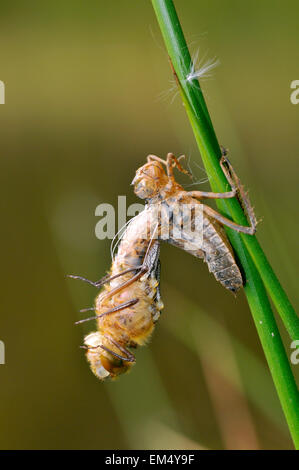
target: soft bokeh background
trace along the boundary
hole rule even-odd
[[[149,346],[137,351],[137,363],[132,372],[113,383],[102,384],[91,374],[79,344],[94,325],[74,326],[80,308],[91,306],[96,292],[91,286],[65,279],[66,273],[77,273],[92,279],[99,279],[110,266],[110,240],[98,241],[94,234],[96,206],[102,202],[117,205],[117,195],[127,195],[128,205],[137,201],[129,184],[136,169],[143,164],[148,152],[163,156],[170,151],[191,156],[191,164],[199,180],[207,176],[194,162],[200,162],[193,136],[179,97],[173,100],[175,92],[163,93],[172,87],[168,60],[149,0],[107,2],[102,0],[36,2],[2,2],[0,24],[0,79],[6,83],[6,104],[0,107],[2,242],[0,338],[6,345],[6,364],[0,366],[0,448],[69,448],[171,448],[293,448],[243,292],[236,299],[218,284],[202,262],[170,246],[162,246],[162,291],[165,309]],[[233,0],[175,2],[192,54],[199,50],[199,58],[217,57],[222,64],[213,72],[213,78],[202,83],[209,108],[221,143],[230,149],[232,161],[251,195],[258,216],[263,219],[258,228],[258,238],[292,300],[296,304],[298,254],[297,250],[298,144],[299,107],[290,103],[290,82],[299,78],[298,2],[269,0],[244,2]],[[289,338],[284,334],[286,349],[291,352]],[[299,365],[293,367],[298,379]]]

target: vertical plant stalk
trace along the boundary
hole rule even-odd
[[[221,151],[198,80],[194,79],[190,81],[186,79],[192,68],[192,61],[172,0],[152,0],[168,53],[175,71],[186,108],[206,170],[210,177],[210,183],[213,190],[222,191],[227,190],[227,182],[219,165],[219,159],[221,155]],[[299,339],[299,318],[296,313],[267,259],[255,236],[242,234],[241,236],[262,278],[266,288],[285,326],[293,340]],[[246,218],[240,205],[236,199],[216,202],[220,209],[227,214],[232,216],[233,220],[241,224],[247,224]]]
[[[244,289],[249,305],[272,376],[295,446],[299,449],[299,394],[265,289],[265,285],[285,325],[293,339],[299,339],[299,320],[257,241],[255,236],[241,235],[230,229],[227,229],[228,236],[239,258],[246,276],[246,282]],[[228,190],[228,185],[219,164],[221,151],[198,80],[187,81],[187,77],[192,67],[192,63],[190,55],[174,5],[172,0],[152,0],[153,5],[164,40],[179,86],[184,104],[207,172],[210,176],[210,183],[214,192],[223,192]],[[239,202],[235,199],[218,200],[217,204],[222,213],[230,217],[237,223],[246,225],[247,221]]]

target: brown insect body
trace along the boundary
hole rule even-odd
[[[220,163],[232,190],[225,193],[215,193],[195,191],[186,191],[174,180],[173,169],[175,165],[182,173],[187,173],[173,154],[168,154],[166,161],[152,155],[148,156],[148,163],[139,168],[133,181],[135,194],[147,202],[146,209],[130,221],[121,240],[109,274],[99,281],[94,283],[78,276],[73,277],[82,279],[96,287],[105,286],[95,299],[95,316],[76,323],[96,318],[98,330],[86,336],[84,340],[87,358],[94,373],[101,380],[118,375],[129,370],[135,362],[135,358],[129,349],[143,344],[149,339],[163,307],[159,289],[160,272],[159,253],[159,241],[164,240],[204,260],[215,277],[224,287],[235,293],[242,285],[243,281],[231,245],[221,225],[226,225],[240,232],[251,234],[255,232],[255,217],[249,202],[237,177],[227,160],[223,157]],[[238,225],[198,200],[202,198],[227,198],[239,195],[251,223],[250,227]],[[194,229],[197,221],[196,210],[202,208],[202,233]],[[186,225],[182,224],[181,208],[185,205],[191,207]],[[163,213],[169,214],[168,224],[163,224]],[[228,163],[228,171],[223,165]],[[167,172],[163,171],[165,164]]]
[[[90,334],[85,338],[84,342],[87,348],[87,358],[95,375],[101,379],[108,377],[114,377],[130,369],[135,362],[135,358],[128,348],[144,344],[150,337],[163,306],[160,296],[159,287],[160,268],[159,263],[159,242],[150,238],[144,238],[144,227],[147,223],[145,211],[130,223],[120,243],[117,254],[114,260],[109,274],[110,280],[96,298],[95,303],[98,331]],[[124,273],[120,277],[118,273]]]

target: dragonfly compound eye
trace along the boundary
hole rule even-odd
[[[110,376],[110,372],[104,368],[101,358],[103,351],[101,347],[102,341],[102,335],[98,332],[93,332],[84,338],[84,343],[87,348],[86,355],[87,359],[90,364],[91,369],[94,374],[101,380],[105,380],[106,378]]]
[[[132,367],[132,362],[125,361],[117,357],[117,353],[114,353],[112,348],[116,348],[113,344],[108,346],[112,346],[111,351],[103,345],[107,343],[107,339],[99,332],[93,332],[84,338],[84,343],[87,348],[86,356],[91,368],[92,372],[102,381],[108,378],[113,378],[128,371]]]

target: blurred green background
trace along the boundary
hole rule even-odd
[[[6,344],[6,365],[0,365],[0,447],[9,449],[178,448],[244,449],[248,448],[289,449],[292,445],[243,292],[235,298],[218,284],[202,262],[170,246],[163,245],[161,250],[162,278],[161,286],[165,309],[149,345],[137,351],[137,362],[131,373],[114,382],[102,384],[92,375],[80,348],[84,334],[94,329],[94,325],[74,326],[80,308],[91,306],[96,293],[92,287],[64,278],[67,273],[80,274],[94,280],[100,278],[110,266],[110,240],[97,240],[95,236],[95,207],[102,202],[117,205],[117,195],[127,195],[128,204],[138,202],[129,184],[148,153],[165,156],[167,152],[189,155],[197,179],[205,179],[206,173],[194,163],[200,161],[192,133],[179,97],[174,98],[175,90],[165,94],[172,86],[168,60],[149,0],[106,2],[102,0],[35,2],[2,2],[0,22],[0,79],[6,84],[6,104],[0,107],[2,246],[0,339]],[[259,218],[258,238],[292,301],[296,303],[298,254],[296,250],[298,223],[296,215],[298,191],[298,127],[299,107],[290,103],[290,82],[299,78],[298,2],[217,0],[175,2],[192,54],[199,50],[199,58],[217,57],[221,63],[213,72],[213,78],[201,82],[220,142],[230,149],[231,160],[250,194]],[[291,353],[289,337],[283,334],[287,351]],[[298,380],[299,365],[292,368]],[[207,182],[199,187],[208,190]]]

